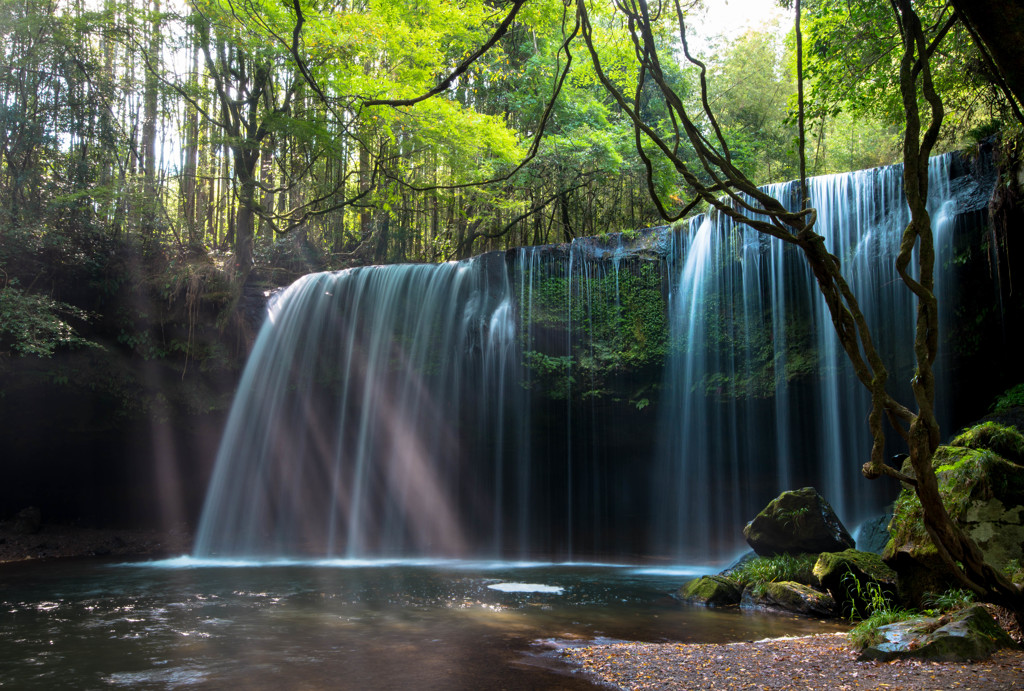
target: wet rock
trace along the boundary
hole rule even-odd
[[[898,577],[896,571],[886,565],[878,554],[851,549],[840,552],[821,553],[812,572],[821,585],[840,605],[845,613],[858,612],[865,616],[870,609],[869,604],[873,595],[878,594],[891,598],[898,595]]]
[[[698,578],[685,584],[678,592],[678,597],[686,603],[717,607],[739,605],[742,592],[742,586],[732,579],[722,576],[712,575]]]
[[[916,658],[930,661],[965,662],[984,660],[1000,649],[1015,647],[1013,641],[981,606],[975,605],[938,618],[918,617],[877,628],[878,641],[864,648],[860,655],[860,660],[890,661],[896,659]]]
[[[30,535],[38,533],[41,528],[41,510],[34,506],[23,509],[15,516],[14,527],[14,533],[22,535]]]
[[[834,617],[837,613],[837,607],[836,602],[830,594],[819,591],[809,586],[791,581],[766,583],[764,587],[763,601],[769,606],[807,616],[818,617]]]
[[[855,542],[825,499],[812,486],[797,490],[784,492],[771,502],[743,529],[744,536],[757,555],[766,556],[785,554],[814,553],[840,551],[853,547]]]
[[[888,513],[863,522],[857,532],[856,543],[856,549],[881,555],[885,548],[890,538],[888,527],[893,515]]]

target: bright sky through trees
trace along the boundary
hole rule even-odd
[[[775,0],[706,0],[706,10],[699,16],[701,33],[707,36],[720,35],[730,39],[749,29],[763,29],[772,24],[775,19],[788,16],[789,12],[779,7]]]

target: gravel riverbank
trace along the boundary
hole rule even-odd
[[[976,691],[1001,691],[1024,688],[1024,650],[1001,651],[985,662],[966,664],[901,661],[890,663],[858,662],[844,632],[797,638],[789,638],[727,644],[635,643],[624,642],[565,649],[563,655],[599,681],[618,689],[643,690],[767,689],[844,691],[853,689],[926,690],[970,689]]]

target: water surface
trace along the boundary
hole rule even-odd
[[[128,564],[88,560],[4,565],[0,570],[0,687],[21,689],[96,688],[165,689],[190,688],[305,689],[593,689],[588,681],[557,660],[552,648],[595,639],[664,640],[723,642],[833,630],[839,626],[779,615],[686,607],[668,595],[696,572],[686,568],[658,569],[603,565],[514,564],[479,562],[295,562],[272,565],[204,565],[186,560]]]

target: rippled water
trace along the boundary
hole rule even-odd
[[[682,569],[657,570],[605,565],[516,565],[504,563],[403,562],[393,563],[323,562],[268,565],[201,565],[186,559],[166,562],[125,564],[84,561],[7,565],[0,568],[0,687],[21,689],[92,688],[399,689],[591,689],[587,681],[559,662],[551,648],[597,638],[721,642],[837,629],[832,625],[784,616],[684,607],[667,595],[695,572]]]

